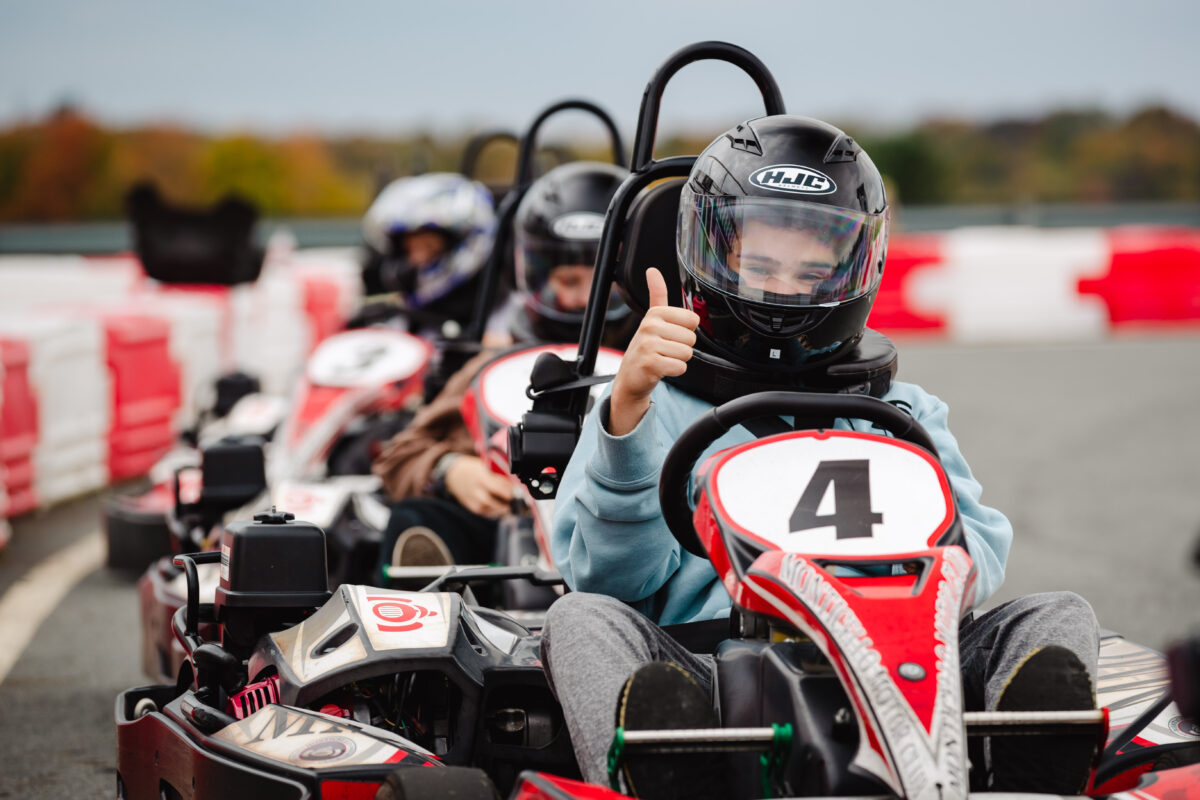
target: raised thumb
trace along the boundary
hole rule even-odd
[[[649,307],[669,306],[669,297],[665,280],[660,272],[655,268],[649,268],[646,272],[646,277],[649,299]]]

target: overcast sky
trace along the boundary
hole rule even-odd
[[[499,126],[522,130],[542,106],[566,97],[585,97],[608,109],[630,136],[646,81],[660,62],[680,45],[715,38],[744,46],[768,64],[782,88],[789,111],[843,122],[901,126],[934,114],[975,119],[1033,115],[1051,107],[1098,107],[1120,114],[1150,102],[1164,102],[1200,120],[1200,3],[1196,0],[1006,0],[1002,2],[883,0],[865,2],[729,0],[535,0],[423,0],[289,0],[0,0],[0,125],[40,116],[66,99],[113,125],[169,120],[217,131],[248,128],[272,134],[299,129],[395,134],[423,128],[447,131]],[[705,125],[718,130],[762,108],[753,85],[728,65],[697,64],[682,71],[668,90],[661,119],[664,130]]]

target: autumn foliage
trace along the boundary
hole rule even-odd
[[[120,218],[125,190],[139,180],[152,180],[173,202],[206,205],[231,192],[249,199],[268,217],[325,217],[361,215],[384,180],[421,169],[455,169],[467,137],[416,136],[392,139],[357,137],[328,138],[306,133],[272,139],[247,133],[211,136],[164,124],[121,131],[105,128],[78,111],[65,108],[43,120],[0,129],[0,221],[66,221]],[[1098,111],[1061,111],[1038,119],[1002,121],[981,125],[952,120],[931,120],[910,130],[884,134],[843,126],[856,134],[888,178],[896,199],[907,204],[1160,201],[1200,201],[1200,128],[1195,121],[1167,108],[1153,107],[1120,119]],[[656,156],[697,152],[708,140],[664,136]],[[511,176],[514,151],[484,164],[484,179]],[[576,157],[606,158],[603,145],[576,150]]]

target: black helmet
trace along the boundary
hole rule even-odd
[[[561,278],[552,278],[553,269],[564,266],[586,266],[590,271],[594,266],[607,208],[618,187],[628,174],[626,170],[610,164],[589,162],[572,162],[551,169],[531,185],[520,202],[515,217],[515,259],[517,288],[522,294],[528,332],[515,330],[517,337],[556,342],[570,342],[579,340],[590,283],[590,273],[586,273],[586,286],[577,274],[574,292],[582,291],[581,301],[564,303]],[[615,292],[610,298],[606,318],[606,339],[612,341],[611,335],[630,314],[630,310]]]
[[[881,280],[888,235],[888,211],[882,178],[867,154],[841,130],[814,119],[779,115],[750,120],[722,134],[700,154],[681,193],[676,243],[684,303],[701,317],[697,348],[754,372],[798,375],[846,356],[860,339]]]

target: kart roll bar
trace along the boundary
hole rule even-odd
[[[694,529],[687,488],[693,466],[707,447],[737,425],[761,417],[793,416],[798,419],[843,418],[859,419],[870,422],[904,440],[923,448],[938,458],[937,449],[926,430],[915,418],[890,403],[865,395],[855,395],[772,391],[748,395],[714,407],[691,423],[680,435],[665,457],[660,476],[659,495],[664,520],[680,544],[694,555],[707,556]]]
[[[638,171],[653,165],[652,154],[657,132],[661,99],[667,83],[684,66],[702,60],[716,60],[725,61],[739,67],[753,79],[760,91],[768,115],[786,113],[781,92],[771,73],[759,59],[747,50],[729,43],[717,41],[706,41],[683,47],[668,57],[652,76],[644,91],[635,139],[633,155],[633,170]]]
[[[173,559],[173,565],[184,569],[187,590],[182,627],[178,623],[178,612],[172,622],[173,630],[190,655],[202,642],[198,632],[201,608],[197,565],[219,563],[221,559],[221,551],[205,551],[195,553],[176,555]]]
[[[688,176],[696,156],[676,156],[654,161],[653,154],[662,96],[668,82],[684,66],[702,60],[728,61],[748,74],[760,90],[767,116],[786,113],[782,95],[772,74],[757,57],[737,45],[716,41],[707,41],[685,46],[668,57],[651,77],[644,90],[634,144],[631,175],[619,186],[607,209],[576,359],[568,365],[544,367],[540,374],[558,376],[546,385],[533,387],[542,393],[520,423],[510,429],[510,461],[513,473],[541,497],[553,497],[557,489],[557,477],[561,475],[577,441],[589,395],[587,386],[557,392],[552,389],[593,375],[627,217],[636,197],[646,188],[660,180]],[[556,355],[542,355],[538,362],[556,360]]]
[[[518,205],[535,178],[535,160],[539,132],[549,118],[563,111],[576,110],[588,112],[599,119],[609,133],[614,164],[623,167],[627,166],[623,143],[614,121],[604,110],[595,104],[581,99],[568,99],[553,104],[542,111],[534,120],[521,138],[516,170],[516,181],[497,209],[497,229],[492,249],[485,267],[473,315],[463,339],[476,342],[482,339],[487,319],[493,306],[495,290],[511,247],[513,222]]]
[[[652,156],[663,92],[670,79],[685,66],[701,60],[718,60],[730,63],[747,73],[759,88],[767,115],[785,114],[786,110],[781,92],[772,74],[756,56],[741,47],[720,41],[707,41],[686,46],[671,54],[652,75],[644,90],[633,148],[632,174],[618,189],[608,209],[599,249],[576,362],[576,377],[586,377],[592,374],[600,342],[621,241],[624,233],[626,217],[636,195],[651,183],[664,178],[687,176],[696,156],[680,156],[654,161]]]
[[[499,142],[507,142],[519,146],[520,141],[516,134],[506,130],[497,129],[483,132],[472,137],[468,142],[461,157],[459,173],[469,178],[474,179],[480,155],[491,144]]]

